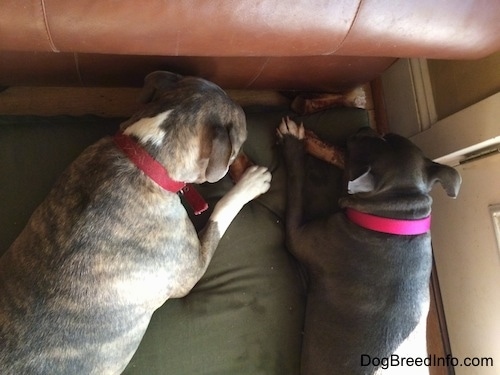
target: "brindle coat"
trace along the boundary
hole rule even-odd
[[[205,272],[220,239],[231,221],[245,203],[268,190],[271,176],[264,167],[252,167],[241,180],[216,206],[205,229],[199,238],[177,194],[165,191],[142,172],[119,150],[111,138],[107,137],[90,146],[67,168],[43,203],[38,207],[20,235],[0,260],[0,374],[118,374],[124,369],[139,345],[154,311],[168,299],[185,296]],[[121,126],[122,131],[135,139],[158,161],[165,167],[174,180],[199,183],[217,181],[225,175],[246,137],[246,123],[243,111],[216,85],[200,78],[184,77],[166,72],[156,72],[146,76],[143,97],[144,107]]]

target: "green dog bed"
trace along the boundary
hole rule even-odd
[[[124,374],[215,375],[299,374],[306,285],[306,280],[300,266],[286,250],[284,233],[286,176],[280,149],[276,142],[276,129],[283,116],[289,115],[297,121],[301,121],[323,139],[335,144],[343,144],[348,136],[363,126],[368,126],[368,115],[363,109],[339,108],[300,117],[295,116],[284,108],[246,108],[248,127],[248,138],[244,146],[245,153],[257,164],[267,166],[274,176],[269,192],[246,205],[230,226],[222,240],[206,273],[187,297],[168,301],[155,312],[142,342]],[[37,117],[0,116],[0,227],[0,252],[4,252],[23,228],[31,213],[44,197],[59,174],[85,147],[104,135],[113,134],[117,129],[121,119],[105,119],[91,116],[42,118]],[[341,187],[341,170],[308,156],[307,160],[306,213],[307,217],[316,217],[338,210],[337,202]],[[227,176],[217,183],[200,185],[199,190],[213,208],[216,201],[232,187],[231,179]],[[209,217],[210,211],[192,219],[196,227],[200,230]]]

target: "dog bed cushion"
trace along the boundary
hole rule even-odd
[[[273,175],[270,191],[245,206],[226,232],[206,273],[188,296],[168,301],[155,312],[142,342],[124,374],[242,374],[299,374],[299,365],[305,302],[306,281],[299,265],[286,250],[284,228],[286,173],[280,151],[276,143],[276,129],[282,117],[293,114],[282,108],[254,108],[245,108],[248,124],[248,139],[244,146],[245,153],[257,164],[268,167]],[[44,197],[57,176],[83,149],[101,136],[115,133],[121,119],[105,119],[92,116],[43,118],[35,117],[0,116],[1,136],[0,142],[0,224],[3,229],[0,238],[0,251],[4,252],[24,226],[31,213]],[[337,168],[308,156],[306,163],[307,168],[306,199],[306,215],[313,218],[336,210],[341,184],[341,172]],[[360,127],[369,125],[366,111],[349,108],[337,108],[302,117],[292,117],[297,121],[302,121],[322,138],[336,144],[342,144],[348,135]],[[200,185],[199,190],[213,208],[216,201],[232,187],[231,179],[227,176],[217,183]],[[209,217],[209,211],[192,219],[199,230]]]

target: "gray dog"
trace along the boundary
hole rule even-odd
[[[88,148],[66,170],[46,199],[33,214],[24,230],[0,260],[0,374],[118,374],[124,369],[139,345],[154,311],[168,299],[185,296],[205,272],[221,237],[244,204],[268,190],[271,176],[267,169],[257,166],[250,168],[235,187],[217,203],[207,225],[199,238],[176,191],[181,190],[188,199],[194,192],[185,183],[215,182],[224,176],[246,138],[246,121],[243,111],[216,85],[202,79],[165,72],[156,72],[146,76],[142,99],[145,105],[133,117],[121,125],[121,135],[102,139]],[[194,194],[193,204],[199,209],[200,197]]]
[[[389,134],[383,137],[370,130],[362,130],[348,140],[346,172],[348,195],[341,198],[339,204],[346,211],[335,214],[326,219],[303,223],[302,190],[304,179],[303,144],[304,128],[287,118],[279,125],[278,132],[282,139],[288,174],[286,229],[289,249],[306,268],[309,280],[302,358],[302,374],[327,375],[336,374],[349,375],[393,372],[397,374],[421,373],[428,371],[424,363],[410,365],[404,358],[425,360],[426,354],[426,321],[429,304],[429,284],[432,260],[429,227],[432,198],[428,194],[435,182],[439,181],[449,196],[456,197],[462,180],[453,168],[435,163],[425,157],[417,147],[401,136]]]

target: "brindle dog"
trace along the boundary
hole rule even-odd
[[[20,235],[0,260],[0,374],[118,374],[124,369],[139,345],[154,311],[168,299],[185,296],[205,272],[222,235],[244,204],[268,190],[271,176],[267,169],[255,166],[249,169],[240,181],[216,205],[206,227],[199,238],[178,195],[162,188],[132,162],[109,136],[86,149],[68,168],[57,182],[46,199],[37,209]],[[184,77],[168,72],[154,72],[146,77],[142,98],[143,108],[121,125],[122,133],[163,166],[172,180],[190,183],[215,182],[224,176],[246,138],[246,120],[241,107],[232,101],[223,90],[214,84],[200,78]]]

